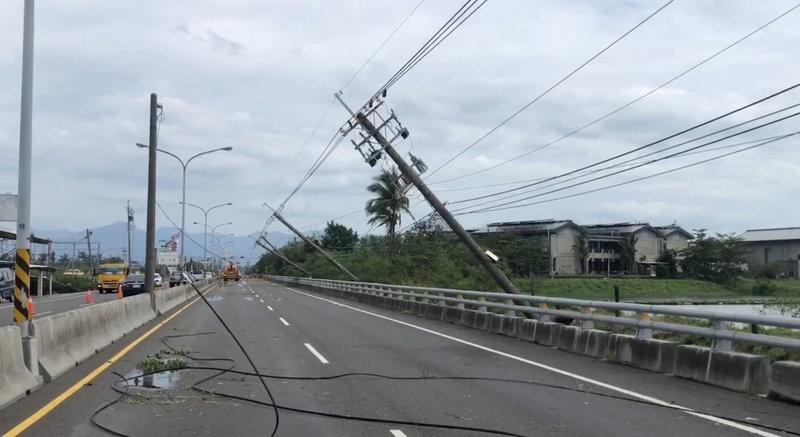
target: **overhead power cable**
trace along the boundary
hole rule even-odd
[[[700,149],[726,140],[735,137],[775,124],[800,115],[800,111],[775,120],[714,140],[668,155],[646,161],[642,163],[583,181],[578,182],[541,193],[502,203],[496,204],[489,208],[494,208],[509,205],[562,191],[623,173],[681,155],[685,153]],[[488,203],[493,203],[497,201],[489,201]]]
[[[588,65],[652,18],[672,3],[675,0],[669,0],[659,8],[624,33],[580,65],[523,106],[498,124],[472,143],[460,151],[427,175],[426,178],[430,177],[481,142],[514,118],[534,104]]]
[[[585,175],[584,171],[652,147],[701,128],[765,102],[800,87],[800,82],[789,87],[723,114],[675,133],[660,139],[630,150],[573,170],[526,184],[521,186],[470,198],[451,202],[451,204],[457,204],[474,201],[510,193],[577,174],[572,180]],[[775,111],[715,131],[638,157],[619,163],[620,166],[639,159],[669,150],[737,128],[742,126],[800,106],[800,104],[794,104]],[[615,166],[597,170],[601,171]]]
[[[667,86],[739,44],[800,7],[800,2],[761,26],[740,38],[694,65],[668,80],[638,97],[607,113],[573,130],[554,140],[534,148],[533,149],[483,169],[461,175],[448,179],[432,182],[430,184],[440,184],[454,181],[462,179],[486,172],[520,159],[538,151],[544,149],[560,142],[618,113]]]
[[[491,207],[469,211],[453,214],[456,215],[464,215],[485,212],[491,212],[507,210],[551,202],[576,197],[601,191],[657,177],[710,162],[760,147],[800,134],[800,130],[789,134],[781,135],[754,145],[723,154],[685,165],[664,171],[644,176],[602,187],[559,197],[527,203],[501,207]]]

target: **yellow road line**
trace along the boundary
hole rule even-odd
[[[2,436],[5,437],[15,437],[37,422],[46,415],[109,367],[124,356],[140,343],[177,316],[190,306],[200,299],[195,297],[195,299],[137,338],[111,358],[102,364],[41,408]],[[213,288],[208,290],[205,294],[211,291]]]

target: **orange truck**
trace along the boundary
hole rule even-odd
[[[222,273],[224,281],[232,280],[239,281],[241,277],[240,271],[238,267],[233,262],[229,262],[231,263],[223,269]]]

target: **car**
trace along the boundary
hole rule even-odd
[[[159,273],[155,273],[154,276],[154,283],[155,287],[160,288],[163,284],[163,280],[160,274]]]
[[[201,271],[195,271],[191,273],[192,280],[195,281],[201,280],[204,279],[204,273]]]
[[[170,274],[169,281],[169,286],[171,287],[178,286],[186,283],[185,277],[184,279],[181,273],[182,272],[175,271]]]
[[[131,296],[143,293],[145,293],[146,288],[145,285],[145,274],[130,274],[122,281],[122,289],[123,297]]]
[[[66,269],[64,273],[64,276],[83,276],[85,275],[83,271],[79,269]]]

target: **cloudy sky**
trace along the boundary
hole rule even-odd
[[[134,143],[148,141],[148,93],[157,92],[165,110],[159,146],[183,157],[225,145],[235,149],[198,158],[188,167],[187,200],[205,207],[231,201],[233,206],[212,211],[208,224],[233,221],[232,231],[242,236],[260,230],[269,213],[262,203],[281,204],[349,115],[332,97],[340,88],[351,106],[358,107],[399,68],[463,2],[426,0],[366,67],[343,89],[343,85],[420,0],[324,1],[54,0],[37,2],[35,56],[33,226],[39,229],[82,229],[124,220],[126,199],[130,199],[142,226],[145,216],[147,154]],[[452,202],[517,186],[495,185],[556,175],[659,139],[797,83],[800,64],[800,10],[796,10],[721,55],[628,108],[560,142],[495,169],[449,182],[544,145],[652,90],[796,5],[792,0],[677,0],[589,65],[427,180],[444,201]],[[396,146],[403,154],[412,149],[433,171],[658,8],[664,1],[566,1],[492,0],[390,89],[386,102],[412,134]],[[687,170],[599,192],[513,209],[460,216],[466,226],[475,227],[494,221],[570,218],[578,222],[639,221],[725,231],[798,225],[797,176],[800,172],[800,141],[794,137]],[[302,229],[318,228],[328,219],[361,210],[369,197],[365,188],[379,168],[366,165],[347,140],[286,205],[284,215]],[[0,151],[0,192],[16,192],[23,1],[0,1]],[[736,149],[732,148],[680,157],[528,201],[545,200],[656,173]],[[181,170],[175,158],[158,154],[158,200],[175,221],[180,221]],[[664,147],[797,103],[800,91],[794,91],[694,133],[657,145]],[[794,132],[800,124],[792,119],[709,148]],[[340,219],[362,233],[370,229],[362,212]],[[328,107],[329,112],[279,186],[282,177]],[[412,213],[419,218],[430,210],[412,191]],[[187,209],[187,223],[203,219],[199,210]],[[158,226],[171,225],[159,212]],[[520,196],[544,193],[567,183]],[[277,222],[269,230],[286,231]]]

